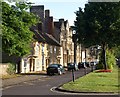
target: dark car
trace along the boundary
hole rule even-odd
[[[87,62],[79,62],[78,65],[79,70],[81,68],[85,68],[89,67],[89,63]]]
[[[59,74],[60,75],[65,73],[65,70],[61,64],[50,64],[47,69],[47,75]]]
[[[72,63],[68,63],[67,66],[68,71],[73,70],[71,69],[78,70],[78,68],[77,64]]]
[[[97,63],[93,61],[91,62],[90,63],[91,66],[95,66]]]

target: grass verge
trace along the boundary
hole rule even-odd
[[[76,80],[74,81],[76,82],[70,82],[63,85],[62,88],[66,90],[74,91],[83,92],[109,92],[118,93],[118,89],[120,93],[119,87],[120,85],[118,82],[118,69],[119,68],[115,67],[112,72],[98,72],[96,73],[95,71],[91,73],[90,73],[87,75],[83,77]],[[119,71],[120,73],[120,68]]]
[[[18,77],[23,75],[17,74],[10,74],[12,75],[8,74],[6,75],[2,75],[2,80],[12,78]]]

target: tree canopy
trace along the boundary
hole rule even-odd
[[[120,2],[89,2],[89,3],[85,5],[84,12],[80,7],[79,9],[76,13],[76,17],[74,29],[76,30],[77,34],[78,42],[83,44],[84,46],[89,47],[95,45],[100,45],[102,48],[102,56],[103,60],[104,68],[107,69],[106,58],[106,50],[107,48],[111,48],[115,46],[119,46],[120,44],[120,11]]]
[[[80,7],[79,9],[76,13],[75,29],[78,35],[79,43],[85,43],[83,44],[87,46],[96,45],[101,45],[103,43],[107,44],[110,48],[111,47],[115,45],[120,45],[120,38],[119,40],[120,34],[120,2],[89,2],[89,3],[85,5],[84,12]]]
[[[26,11],[30,6],[30,5],[25,2],[17,3],[13,6],[12,4],[12,6],[6,3],[7,2],[2,2],[2,26],[1,24],[2,32],[2,50],[10,55],[14,55],[21,56],[28,54],[30,51],[30,43],[32,42],[33,38],[33,32],[30,31],[30,27],[38,23],[39,19],[38,17],[31,13]]]

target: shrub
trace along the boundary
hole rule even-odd
[[[11,63],[8,64],[7,73],[10,74],[14,74],[15,72],[15,64]]]
[[[116,63],[115,57],[113,52],[112,54],[112,51],[107,49],[106,52],[106,59],[107,69],[113,69],[113,67]],[[97,64],[97,69],[104,69],[103,60],[102,53],[100,53],[100,59],[99,57],[100,61],[98,65]]]
[[[103,69],[104,67],[103,63],[101,61],[97,64],[96,69]]]
[[[107,68],[109,69],[113,69],[113,65],[114,66],[116,62],[114,54],[113,55],[112,51],[108,50],[106,50],[106,58]]]

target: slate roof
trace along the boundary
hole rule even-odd
[[[35,35],[34,34],[34,39],[35,39],[39,42],[46,43],[50,45],[61,46],[59,42],[51,35],[47,33],[44,33],[40,32],[39,34],[38,30],[32,29],[32,31],[33,31]]]
[[[61,28],[62,22],[58,21],[55,21],[54,24],[56,28],[60,29]],[[68,22],[67,20],[63,22],[64,24],[65,29]]]

